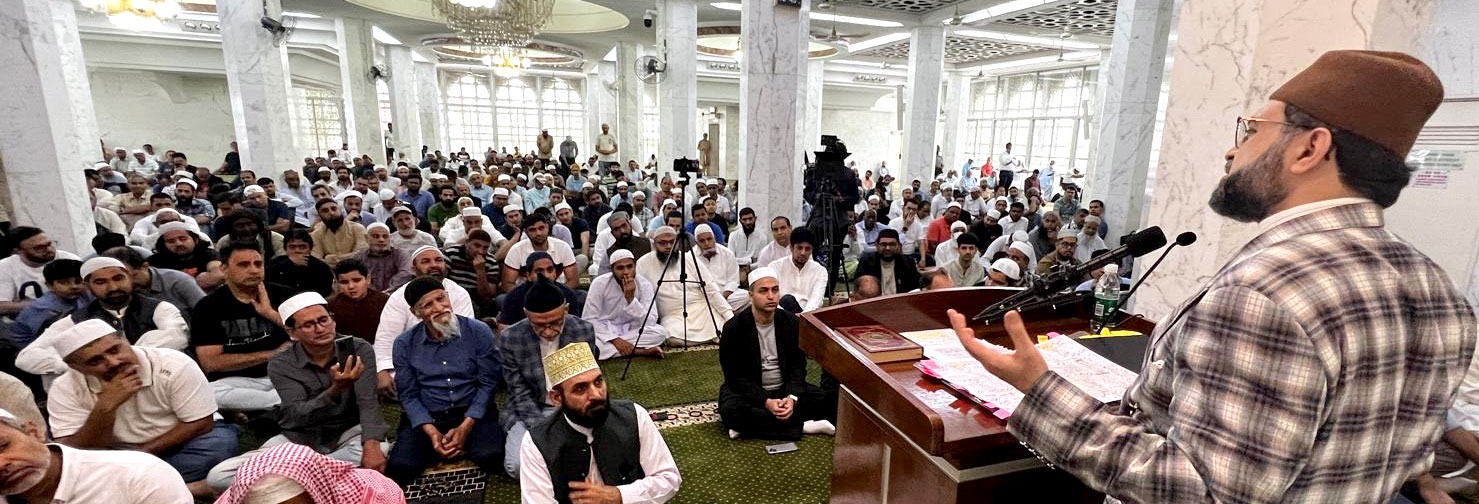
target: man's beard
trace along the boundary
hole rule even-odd
[[[344,222],[344,218],[342,216],[331,219],[322,219],[326,226],[330,231],[336,231],[342,226]]]
[[[656,249],[651,250],[656,256],[660,262],[664,263],[668,262],[672,254],[672,250],[665,252]]]
[[[1209,205],[1217,214],[1242,222],[1257,222],[1269,216],[1273,208],[1287,196],[1289,190],[1282,185],[1279,179],[1279,172],[1282,168],[1281,153],[1288,140],[1281,140],[1245,167],[1223,177],[1209,199]]]
[[[625,245],[631,242],[632,236],[629,232],[628,233],[615,236],[613,240],[615,244]]]
[[[455,316],[451,312],[434,315],[427,323],[441,336],[440,340],[452,340],[460,337],[460,324],[458,324]]]
[[[578,412],[568,407],[562,407],[562,411],[567,418],[572,422],[576,424],[587,428],[594,429],[602,426],[609,415],[609,409],[607,401],[603,399],[596,399],[587,404],[585,413]]]
[[[744,225],[742,222],[742,227],[744,234],[748,235],[752,234],[755,230],[755,224],[748,225]]]
[[[108,292],[99,299],[103,305],[109,308],[119,308],[126,307],[131,296],[131,292],[122,290],[114,290]]]
[[[433,267],[421,275],[431,276],[439,280],[444,280],[446,277],[446,270],[438,267]]]

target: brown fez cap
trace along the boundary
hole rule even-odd
[[[1338,50],[1325,53],[1310,66],[1292,78],[1271,95],[1271,99],[1285,102],[1332,126],[1351,132],[1386,148],[1403,157],[1409,153],[1419,132],[1443,99],[1443,87],[1434,72],[1418,59],[1403,53],[1359,50]]]

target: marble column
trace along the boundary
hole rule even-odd
[[[926,26],[913,29],[910,37],[908,95],[909,100],[905,108],[902,149],[902,167],[896,167],[892,172],[897,179],[906,182],[916,178],[926,180],[933,177],[937,143],[936,135],[939,124],[940,97],[943,74],[945,33],[942,26]]]
[[[1184,231],[1196,231],[1200,239],[1188,250],[1173,252],[1137,294],[1135,310],[1154,320],[1164,316],[1207,283],[1227,259],[1256,234],[1256,225],[1238,223],[1218,215],[1207,206],[1209,196],[1224,175],[1224,154],[1231,144],[1236,117],[1259,109],[1273,90],[1328,50],[1362,48],[1422,54],[1418,47],[1436,0],[1376,0],[1353,3],[1347,0],[1255,0],[1236,4],[1224,2],[1182,2],[1174,53],[1190,61],[1177,61],[1173,67],[1161,148],[1146,223],[1164,226],[1169,236]]]
[[[660,57],[665,43],[666,77],[658,86],[659,134],[657,155],[659,166],[670,165],[671,160],[679,158],[698,159],[697,144],[700,138],[697,107],[697,62],[696,43],[697,9],[694,0],[657,0],[657,45]]]
[[[722,139],[722,162],[719,173],[728,180],[734,180],[739,177],[740,171],[739,157],[740,145],[740,108],[736,106],[727,106],[723,108],[724,117],[721,123]]]
[[[740,207],[749,206],[763,219],[784,215],[799,224],[802,202],[801,180],[797,136],[802,133],[798,120],[798,102],[803,100],[806,54],[809,43],[809,0],[802,0],[800,8],[781,6],[773,2],[755,1],[742,3],[741,24],[742,69],[740,84],[740,136],[739,141]]]
[[[7,119],[0,122],[0,174],[8,196],[6,204],[12,226],[32,226],[44,229],[59,249],[87,255],[95,229],[83,171],[102,159],[97,124],[72,1],[66,0],[8,0],[0,3],[0,38],[0,82],[0,113]],[[1,293],[7,300],[15,293]]]
[[[966,157],[960,155],[963,149],[966,121],[965,117],[969,110],[971,78],[968,74],[952,73],[945,77],[946,84],[944,113],[942,130],[939,134],[941,151],[945,170],[956,169],[963,165]],[[919,174],[899,181],[904,184],[898,187],[899,191],[916,177],[921,179],[923,187],[927,187],[929,178]]]
[[[388,82],[393,129],[391,140],[398,159],[403,152],[408,161],[414,163],[418,162],[423,141],[417,102],[415,66],[410,47],[402,45],[385,45],[388,70],[390,74]]]
[[[1118,237],[1143,227],[1144,201],[1157,112],[1173,10],[1173,0],[1121,0],[1118,5],[1112,46],[1099,68],[1102,96],[1095,154],[1086,177],[1085,201],[1099,199],[1106,202],[1104,218],[1112,233],[1105,240],[1118,243]]]
[[[437,69],[434,63],[426,62],[416,62],[415,67],[416,93],[417,97],[417,111],[420,127],[422,142],[429,146],[431,150],[442,150],[444,154],[448,152],[449,146],[444,144],[442,129],[440,93],[441,86]]]
[[[610,124],[614,128],[617,124],[617,113],[616,94],[609,86],[614,86],[617,78],[615,64],[610,62],[600,62],[587,74],[585,94],[587,111],[585,134],[576,140],[580,147],[578,162],[584,163],[591,155],[595,155],[594,144],[595,138],[600,132],[600,124]]]
[[[814,152],[823,149],[820,142],[821,130],[821,113],[823,101],[824,85],[824,62],[820,60],[812,61],[808,60],[806,64],[806,74],[800,91],[803,98],[798,104],[799,110],[798,115],[801,119],[797,140],[798,148],[798,157],[795,161],[795,166],[801,166],[805,158],[814,157]]]
[[[346,140],[350,147],[350,152],[371,155],[373,159],[384,161],[385,148],[382,127],[379,120],[379,107],[375,80],[369,75],[374,63],[375,50],[371,24],[365,20],[350,18],[338,18],[336,25],[340,70]]]
[[[256,175],[277,178],[283,169],[301,166],[302,157],[295,145],[293,110],[289,97],[289,77],[284,46],[274,46],[272,34],[261,28],[260,19],[265,16],[279,19],[282,12],[280,0],[265,0],[261,2],[223,2],[217,6],[221,29],[221,40],[234,124],[242,166],[254,170]]]
[[[611,124],[612,134],[616,136],[618,144],[617,161],[623,165],[630,159],[637,159],[641,165],[645,163],[642,146],[642,93],[647,85],[638,79],[634,71],[635,63],[644,53],[642,45],[634,42],[622,42],[617,45],[617,60],[613,71],[617,87],[616,94],[617,124]],[[594,142],[589,152],[595,155]]]

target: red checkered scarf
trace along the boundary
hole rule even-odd
[[[241,465],[231,486],[216,500],[214,504],[240,504],[244,502],[251,488],[265,476],[275,474],[291,479],[303,487],[315,503],[324,504],[402,504],[406,503],[402,490],[392,481],[376,471],[356,468],[351,464],[324,456],[305,446],[292,443],[285,443],[261,451]]]

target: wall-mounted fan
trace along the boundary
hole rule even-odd
[[[666,73],[666,63],[661,59],[655,56],[645,55],[635,61],[634,72],[638,79],[647,84],[656,84],[661,82],[665,79]]]

